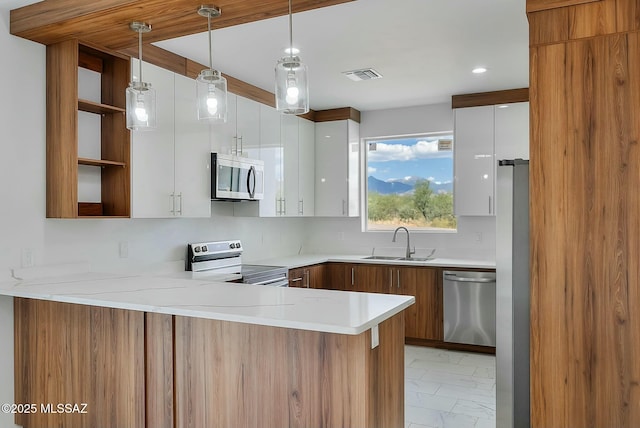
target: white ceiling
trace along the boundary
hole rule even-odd
[[[447,102],[452,95],[524,87],[528,87],[528,24],[525,13],[525,0],[358,0],[353,2],[295,14],[293,18],[294,46],[301,50],[300,57],[309,67],[311,108],[318,110],[339,107],[351,106],[362,111]],[[213,31],[213,55],[214,67],[229,75],[273,92],[275,63],[288,45],[288,17],[280,17]],[[208,64],[208,41],[206,32],[156,43],[161,47],[203,64]],[[364,67],[373,67],[385,77],[378,80],[352,82],[340,72]],[[36,2],[32,0],[3,0],[2,9],[11,9]],[[473,75],[470,70],[477,66],[485,66],[489,71],[482,75]]]

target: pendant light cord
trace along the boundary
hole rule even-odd
[[[292,61],[293,59],[293,46],[292,27],[292,0],[289,0],[289,22],[290,50],[290,57]]]
[[[142,78],[142,31],[140,30],[138,30],[139,36],[139,81],[140,83],[143,81]]]
[[[212,61],[212,41],[211,20],[211,14],[210,12],[207,16],[208,20],[208,25],[209,45],[209,62],[210,70],[213,70]]]

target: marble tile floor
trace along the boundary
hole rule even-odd
[[[496,428],[496,410],[495,355],[490,355],[453,351],[406,345],[405,350],[405,428]]]

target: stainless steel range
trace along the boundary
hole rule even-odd
[[[211,278],[229,282],[239,282],[248,284],[284,287],[288,287],[288,271],[287,267],[243,264],[242,259],[243,246],[239,240],[222,241],[191,243],[187,245],[187,253],[185,270],[193,272],[193,278]]]

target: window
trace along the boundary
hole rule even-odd
[[[401,225],[413,230],[433,231],[455,230],[457,226],[456,218],[453,213],[453,132],[365,139],[366,151],[366,230],[392,230]]]

